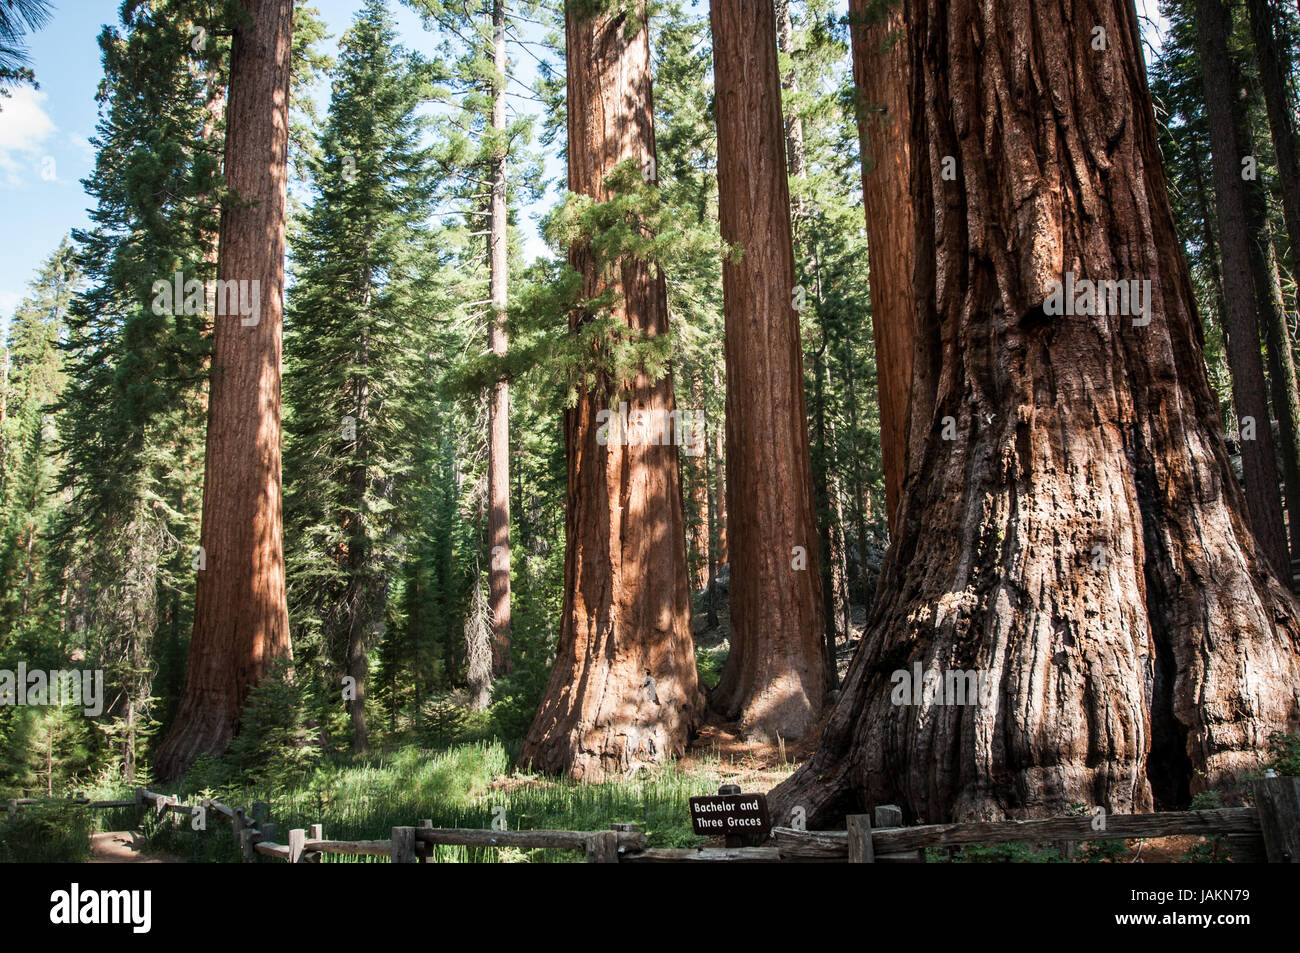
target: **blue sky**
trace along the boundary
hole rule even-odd
[[[55,13],[49,25],[29,38],[32,61],[41,89],[16,89],[0,110],[0,262],[0,326],[6,325],[36,269],[72,227],[86,227],[89,199],[79,183],[93,168],[93,154],[88,143],[98,117],[94,96],[101,73],[97,36],[105,22],[116,22],[118,0],[55,0]],[[361,5],[359,0],[313,0],[336,41]],[[429,50],[433,38],[422,29],[418,17],[394,0],[390,4],[398,21],[401,41],[412,49]],[[1138,9],[1156,19],[1156,0],[1139,0]],[[519,61],[526,77],[532,62],[524,55]],[[535,253],[542,249],[535,237],[528,242],[528,250]],[[548,163],[547,176],[554,176],[558,169]]]
[[[79,182],[92,171],[94,156],[89,144],[97,119],[96,88],[102,74],[97,37],[106,22],[117,22],[118,0],[55,0],[54,17],[44,29],[31,36],[28,43],[40,90],[16,89],[0,110],[0,264],[0,326],[6,325],[38,267],[71,228],[88,226],[87,206],[92,203]],[[332,49],[362,4],[360,0],[312,0],[327,24]],[[422,29],[419,18],[396,0],[389,3],[398,22],[401,42],[411,49],[430,51],[434,37]],[[329,90],[322,88],[318,97],[323,112]],[[519,57],[525,76],[530,59]]]

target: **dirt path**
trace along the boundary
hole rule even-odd
[[[185,863],[181,859],[169,855],[144,853],[145,839],[137,832],[119,832],[94,833],[91,838],[91,858],[88,863]]]

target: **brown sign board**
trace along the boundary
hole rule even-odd
[[[761,794],[724,795],[693,797],[688,800],[693,831],[696,835],[705,836],[751,834],[768,834],[771,826],[765,795]]]

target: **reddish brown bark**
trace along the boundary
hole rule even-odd
[[[488,527],[490,552],[489,569],[489,602],[492,623],[492,671],[500,676],[510,671],[510,630],[511,626],[509,428],[510,399],[507,381],[499,379],[494,386],[489,401]],[[489,343],[493,355],[503,359],[507,350],[506,321],[508,261],[508,232],[506,156],[503,150],[493,158],[491,177],[489,256],[489,276],[493,313]],[[506,86],[505,0],[494,0],[491,17],[494,40],[494,64],[499,80],[493,91],[492,127],[501,135],[506,127]]]
[[[826,358],[829,336],[821,304],[823,296],[821,261],[815,217],[815,202],[797,190],[792,202],[792,225],[801,260],[806,260],[811,271],[818,337],[812,349],[813,367],[813,418],[818,455],[813,461],[814,494],[818,513],[827,685],[830,690],[838,686],[836,642],[847,641],[850,631],[850,606],[847,579],[847,557],[843,531],[844,520],[839,484],[834,467],[835,422],[826,412],[826,391],[831,383],[829,364]],[[798,190],[807,191],[808,167],[802,120],[795,105],[800,90],[795,62],[793,23],[789,0],[776,0],[779,52],[791,58],[791,66],[782,79],[784,124],[789,172]]]
[[[710,567],[712,560],[710,549],[710,527],[712,519],[709,498],[709,474],[706,456],[695,461],[694,473],[691,485],[691,495],[693,519],[691,526],[691,548],[695,555],[695,563],[692,588],[697,591],[706,589],[710,581]],[[700,377],[697,373],[692,377],[691,390],[695,413],[704,415],[703,389]]]
[[[568,469],[564,604],[555,664],[548,687],[521,751],[520,764],[593,782],[681,754],[704,705],[697,680],[691,632],[685,538],[676,446],[632,444],[598,438],[600,411],[616,409],[617,382],[601,375],[594,387],[580,391],[576,406],[564,412]],[[581,15],[570,4],[566,12],[569,189],[607,201],[606,177],[616,165],[629,159],[645,170],[655,157],[649,46],[644,3],[631,4],[632,32],[629,36],[629,13]],[[589,246],[579,243],[570,249],[570,263],[584,278],[584,298],[612,289],[618,293],[611,313],[634,330],[652,336],[667,334],[669,322],[664,277],[630,256],[603,269]],[[639,369],[622,382],[629,409],[672,413],[675,404],[671,376],[654,381]],[[575,312],[571,327],[591,316]]]
[[[718,567],[726,566],[729,561],[729,554],[727,534],[726,474],[725,459],[725,429],[715,425],[712,429],[713,439],[712,446],[715,469],[713,504],[715,519],[715,540],[714,561]],[[720,384],[715,363],[713,370],[712,384],[716,391]]]
[[[721,680],[710,701],[724,716],[737,719],[743,734],[794,739],[810,731],[820,713],[824,697],[822,595],[798,317],[793,305],[795,280],[773,0],[716,0],[711,5],[719,153],[719,211],[722,237],[744,250],[740,258],[724,263],[727,493],[731,550],[731,649]]]
[[[870,268],[869,272],[880,413],[881,452],[885,479],[887,517],[892,537],[896,531],[896,512],[908,467],[908,404],[912,375],[913,341],[913,267],[914,223],[909,194],[910,165],[908,135],[911,119],[909,96],[910,75],[901,2],[883,8],[879,0],[849,0],[854,79],[859,98],[858,122]]]
[[[1205,368],[1193,294],[1170,210],[1134,10],[1127,0],[985,3],[980,0],[908,0],[906,18],[912,67],[912,200],[918,235],[916,264],[917,360],[939,369],[932,394],[912,397],[912,433],[923,432],[866,634],[813,756],[771,798],[774,821],[799,805],[810,828],[831,826],[842,814],[882,803],[900,803],[909,821],[1061,814],[1077,803],[1123,812],[1184,804],[1196,790],[1223,784],[1254,768],[1270,730],[1294,730],[1300,718],[1300,626],[1296,602],[1269,570],[1249,529],[1243,493],[1233,477]],[[1071,272],[1081,278],[1151,280],[1150,324],[1119,313],[1050,316],[1045,307],[1052,282]],[[916,664],[924,671],[983,673],[987,698],[963,705],[954,698],[894,694]],[[1080,23],[1102,26],[1109,42],[1101,52]],[[957,179],[942,177],[945,156],[956,158]]]
[[[216,315],[207,432],[201,544],[206,562],[197,575],[195,618],[184,690],[170,730],[154,760],[160,777],[180,777],[198,755],[222,752],[233,735],[246,697],[274,660],[290,657],[281,526],[280,383],[292,0],[243,0],[236,14],[232,46],[225,151],[226,183],[235,194],[222,211],[217,274],[222,281],[257,283],[257,323],[246,326],[240,314]]]

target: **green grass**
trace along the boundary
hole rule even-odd
[[[12,819],[7,817],[0,821],[0,863],[40,863],[81,862],[89,858],[93,820],[84,807],[52,802],[28,805],[19,810]]]
[[[694,846],[705,842],[690,832],[687,798],[716,792],[721,777],[710,765],[688,776],[669,764],[631,779],[590,786],[513,772],[511,755],[500,742],[474,742],[435,751],[409,747],[374,756],[328,762],[318,766],[298,788],[275,796],[254,790],[178,791],[184,803],[195,803],[206,794],[232,806],[250,807],[254,800],[266,801],[279,843],[287,840],[287,830],[321,823],[329,840],[387,839],[395,826],[413,826],[421,819],[431,819],[435,827],[489,828],[503,810],[507,829],[608,830],[613,822],[635,822],[654,846]],[[238,861],[228,822],[218,816],[208,817],[208,831],[194,832],[185,815],[146,820],[151,848],[202,861]],[[448,846],[435,849],[439,862],[582,861],[579,852],[546,850],[505,850]],[[326,855],[325,862],[371,862],[376,859]]]

